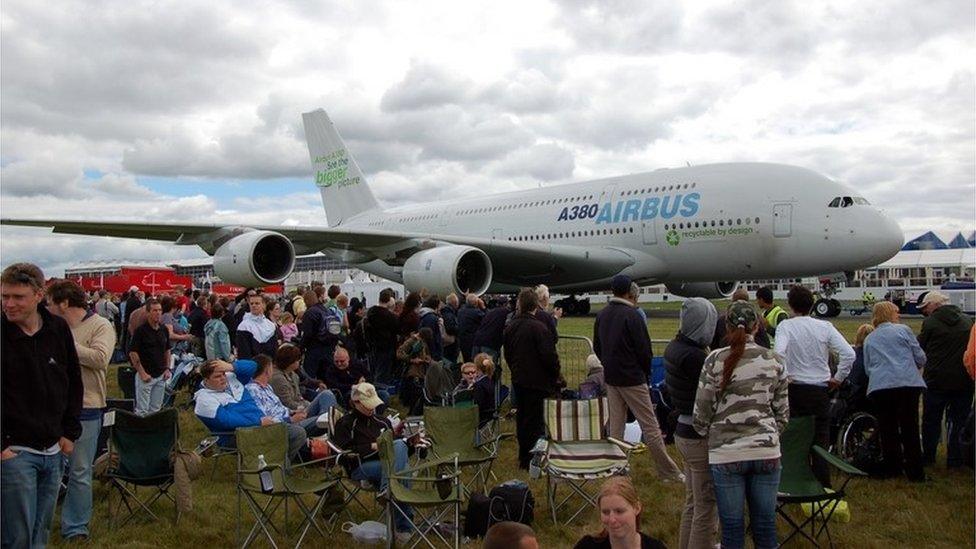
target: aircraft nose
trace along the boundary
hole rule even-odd
[[[898,223],[892,218],[884,213],[880,213],[881,218],[877,226],[876,244],[878,253],[883,255],[886,260],[892,257],[899,252],[904,244],[904,234]]]

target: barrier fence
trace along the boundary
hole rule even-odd
[[[578,388],[580,383],[586,378],[587,374],[586,358],[593,353],[592,341],[585,336],[567,335],[560,335],[557,345],[557,352],[559,356],[562,374],[567,384],[567,388],[574,389]],[[670,340],[655,339],[651,340],[654,357],[661,357]],[[660,360],[655,360],[654,366],[663,366]],[[652,373],[652,379],[656,377]]]

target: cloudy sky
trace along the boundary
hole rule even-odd
[[[4,216],[323,225],[323,210],[311,178],[300,113],[322,106],[330,113],[384,205],[391,206],[477,193],[512,190],[676,166],[726,161],[774,161],[807,167],[849,184],[896,216],[909,238],[931,228],[945,236],[976,226],[976,117],[974,1],[932,0],[673,2],[625,1],[373,1],[323,2],[165,1],[44,2],[5,0],[0,15],[0,213]],[[134,241],[49,235],[43,229],[0,229],[1,262],[35,261],[53,276],[75,261],[95,259],[163,259],[204,256],[198,249]]]

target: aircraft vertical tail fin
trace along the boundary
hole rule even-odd
[[[343,221],[361,213],[380,208],[369,187],[358,165],[348,152],[332,121],[324,110],[319,109],[303,114],[303,123],[316,185],[320,190],[328,224],[331,228],[340,225]]]

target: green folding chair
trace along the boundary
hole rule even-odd
[[[143,511],[158,521],[158,517],[150,507],[161,497],[165,497],[175,504],[175,498],[168,492],[174,481],[173,454],[178,448],[178,414],[175,408],[167,408],[146,417],[122,410],[115,410],[114,424],[109,427],[108,447],[110,454],[117,456],[117,463],[113,459],[106,473],[112,485],[107,495],[109,502],[110,528],[122,527],[139,512]],[[149,488],[153,491],[145,501],[138,496],[139,487]],[[128,511],[121,523],[116,523],[123,504]],[[118,504],[113,508],[111,498],[112,492],[118,492],[120,496]],[[176,522],[180,515],[177,508]]]
[[[473,471],[471,477],[461,483],[466,498],[474,488],[484,494],[493,463],[498,454],[498,446],[502,436],[498,435],[490,439],[478,441],[479,410],[475,405],[464,407],[426,407],[424,411],[424,423],[426,432],[433,444],[431,449],[435,458],[456,454],[461,471]]]
[[[238,454],[237,487],[237,539],[241,540],[242,501],[246,502],[256,519],[241,546],[246,547],[263,532],[272,547],[277,547],[272,531],[289,539],[288,522],[289,508],[288,501],[293,500],[304,518],[294,531],[300,531],[295,547],[299,547],[312,527],[325,538],[327,534],[319,524],[317,519],[331,490],[339,483],[338,478],[321,466],[333,459],[327,458],[289,465],[287,460],[288,448],[287,428],[282,422],[266,426],[238,428],[236,432]],[[285,519],[280,529],[272,521],[272,516],[284,502]],[[263,489],[261,479],[261,473],[271,473],[271,486]],[[263,456],[266,466],[259,468],[259,456]]]
[[[790,525],[790,532],[781,545],[785,544],[798,535],[802,536],[816,546],[820,547],[818,540],[821,534],[826,533],[829,545],[833,547],[829,529],[829,520],[844,497],[848,483],[856,476],[867,476],[867,474],[819,446],[813,444],[814,438],[814,417],[809,416],[791,418],[787,427],[780,437],[782,472],[777,497],[777,513]],[[827,491],[814,475],[810,463],[811,452],[824,459],[832,466],[844,474],[843,484],[835,491]],[[813,504],[810,516],[799,522],[792,517],[786,505],[803,503]]]
[[[411,548],[422,542],[433,549],[438,541],[455,549],[459,546],[460,510],[462,499],[462,489],[460,485],[460,474],[457,454],[446,455],[439,459],[429,459],[399,471],[394,471],[395,461],[394,440],[390,431],[384,431],[377,440],[379,455],[384,473],[388,479],[388,491],[380,497],[385,497],[388,538],[391,545],[395,537],[394,526],[394,513],[403,511],[408,506],[413,510],[412,535],[404,545]],[[453,511],[452,540],[447,537],[440,527],[444,518]]]

